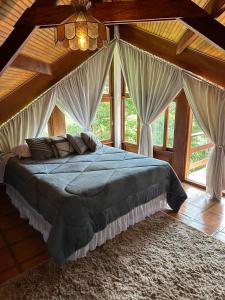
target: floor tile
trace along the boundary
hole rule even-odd
[[[32,236],[36,236],[38,233],[27,223],[23,223],[11,229],[5,231],[4,234],[9,244],[12,244],[20,241],[23,240],[28,237]]]
[[[44,253],[33,258],[32,258],[25,262],[21,264],[21,267],[23,271],[28,270],[36,266],[49,259],[50,258],[47,252],[45,253]]]
[[[0,217],[15,213],[17,212],[16,209],[17,208],[15,208],[9,203],[1,201],[0,204]]]
[[[189,225],[194,228],[199,230],[200,231],[201,231],[208,235],[212,235],[217,231],[217,227],[214,227],[207,224],[203,222],[203,223],[199,221],[195,220],[193,220],[187,225]]]
[[[4,247],[5,247],[5,243],[1,236],[0,237],[0,249]]]
[[[215,201],[214,205],[209,208],[208,210],[213,213],[215,214],[224,215],[225,217],[225,200],[224,198],[219,201],[218,200],[216,201]]]
[[[217,230],[213,236],[218,239],[222,241],[223,242],[225,242],[225,233],[218,231]]]
[[[15,262],[9,250],[5,246],[5,248],[0,249],[0,256],[1,260],[0,267],[0,272],[4,271],[14,266],[15,264]]]
[[[28,239],[27,239],[20,242],[16,244],[12,245],[12,249],[18,262],[22,262],[40,254],[48,250],[43,240],[40,239],[40,237],[33,237]]]
[[[205,211],[207,209],[203,206],[195,206],[190,204],[192,203],[184,203],[180,209],[179,212],[181,214],[183,214],[187,216],[193,218],[195,218]]]
[[[206,225],[219,229],[217,230],[222,230],[225,226],[225,219],[222,215],[218,215],[213,213],[209,211],[205,211],[197,217],[198,221],[199,221],[204,224],[208,224]]]
[[[10,269],[0,273],[0,284],[5,282],[10,279],[18,275],[19,275],[19,270],[18,272],[17,268],[13,267],[15,268]]]
[[[187,201],[187,203],[191,204],[193,206],[200,207],[203,209],[201,210],[205,210],[209,208],[215,204],[216,202],[216,200],[209,199],[205,194],[204,192],[202,195],[199,195],[197,194],[188,198]]]
[[[24,219],[20,218],[19,213],[16,212],[16,213],[11,214],[0,218],[0,229],[3,230],[7,230],[14,227],[19,225],[20,224],[24,223]]]

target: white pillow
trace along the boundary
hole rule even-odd
[[[31,154],[29,148],[27,144],[23,144],[18,146],[17,146],[12,149],[12,153],[16,155],[20,158],[27,158],[31,157]]]

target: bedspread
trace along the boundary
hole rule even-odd
[[[186,194],[182,187],[180,182],[172,168],[167,162],[124,151],[116,148],[104,146],[100,151],[78,155],[71,155],[65,158],[42,161],[34,161],[30,159],[19,159],[15,157],[10,159],[7,164],[4,177],[5,183],[9,184],[16,188],[28,203],[52,225],[51,231],[47,243],[48,251],[57,263],[62,264],[72,253],[86,245],[91,240],[95,233],[104,229],[110,223],[134,208],[147,202],[163,193],[167,193],[167,202],[172,209],[177,211],[186,198]]]

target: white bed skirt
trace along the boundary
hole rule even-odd
[[[151,200],[145,204],[139,206],[135,208],[125,215],[119,218],[108,225],[105,229],[101,231],[96,233],[90,242],[84,247],[78,250],[69,257],[68,260],[76,260],[87,255],[88,251],[94,250],[97,246],[101,246],[103,244],[108,240],[113,238],[117,235],[121,233],[122,231],[126,231],[128,227],[143,220],[147,217],[152,215],[161,210],[167,208],[166,194],[161,194],[161,195]],[[16,189],[7,184],[6,191],[11,200],[11,202],[19,211],[21,217],[29,220],[29,224],[43,235],[45,242],[47,241],[49,234],[51,230],[51,225],[38,213],[34,210],[20,194]]]

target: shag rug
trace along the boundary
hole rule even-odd
[[[68,262],[61,269],[50,260],[38,267],[7,283],[0,288],[0,299],[63,299],[120,300],[131,299],[140,300],[145,299],[168,300],[201,300],[225,300],[225,244],[163,214],[159,213],[153,217],[131,227],[112,240],[75,262]]]

